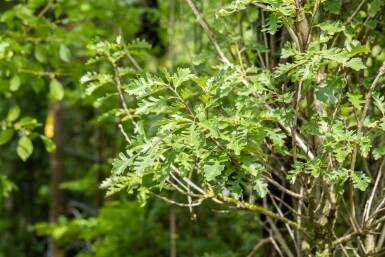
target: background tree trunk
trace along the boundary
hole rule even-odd
[[[56,145],[56,150],[51,154],[50,159],[50,188],[49,211],[49,223],[57,223],[58,219],[64,212],[64,198],[63,191],[59,187],[63,180],[64,175],[63,162],[63,133],[62,129],[63,123],[63,104],[61,101],[57,101],[52,104],[53,119],[54,131],[54,135],[53,140]],[[63,251],[57,241],[56,241],[50,236],[48,246],[48,257],[61,257],[65,256]]]

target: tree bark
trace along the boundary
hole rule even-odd
[[[99,124],[94,127],[94,142],[95,148],[94,157],[97,168],[96,172],[95,177],[96,188],[99,188],[101,181],[102,183],[103,177],[103,171],[102,166],[104,159],[103,151],[106,147],[105,141],[105,137],[103,137],[103,130],[102,126]],[[104,197],[104,193],[100,190],[97,190],[95,198],[95,205],[97,212],[101,206],[102,206]],[[94,116],[97,117],[99,114],[99,110],[95,108],[94,112]]]
[[[170,253],[170,257],[175,257],[177,256],[176,251],[176,232],[177,234],[176,227],[176,222],[175,207],[174,205],[170,205],[169,214],[169,227]],[[170,192],[170,198],[173,199],[175,198],[174,192]]]
[[[54,132],[53,140],[56,145],[56,150],[51,154],[50,159],[50,188],[49,211],[49,223],[57,223],[58,219],[60,215],[64,214],[64,196],[63,192],[59,187],[63,180],[64,175],[63,162],[63,105],[61,101],[55,101],[52,105]],[[63,250],[57,241],[50,236],[48,246],[48,257],[64,257],[65,255]]]

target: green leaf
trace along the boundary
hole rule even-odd
[[[69,62],[71,57],[71,53],[67,46],[65,44],[61,44],[59,48],[59,56],[61,60],[65,62]]]
[[[139,103],[135,113],[138,114],[144,114],[155,113],[160,114],[158,113],[166,112],[170,110],[170,106],[167,105],[167,98],[162,97],[156,98],[151,96],[147,99],[141,100],[143,101]]]
[[[56,100],[61,100],[63,98],[64,94],[63,86],[62,85],[57,79],[53,78],[50,83],[50,94],[49,94],[51,99]]]
[[[26,136],[24,136],[19,139],[16,151],[17,151],[18,156],[24,161],[26,161],[31,155],[33,151],[33,146],[32,141]]]
[[[219,136],[218,124],[217,123],[215,120],[201,120],[201,122],[197,123],[197,125],[207,131],[209,131],[209,133],[208,135],[214,138],[218,138]]]
[[[372,153],[375,160],[379,160],[381,157],[385,155],[385,143],[381,143],[378,147],[374,149]]]
[[[43,135],[40,135],[40,137],[45,146],[45,147],[47,151],[47,152],[51,152],[55,151],[56,147],[56,146],[53,141],[49,138]]]
[[[17,9],[14,8],[10,9],[6,11],[2,12],[0,19],[1,22],[7,22],[8,20],[12,20],[16,15],[16,10]],[[0,48],[1,50],[1,46]]]
[[[14,92],[18,90],[21,84],[21,82],[19,76],[15,75],[15,76],[11,78],[10,83],[10,91],[13,91]]]
[[[282,25],[283,24],[282,19],[279,13],[277,12],[275,12],[271,14],[270,15],[267,19],[267,23],[264,28],[263,31],[267,31],[271,34],[275,34],[277,31]]]
[[[266,195],[268,191],[268,187],[267,183],[263,180],[261,179],[259,179],[255,181],[255,184],[253,188],[255,189],[260,197],[262,197],[266,196]]]
[[[183,82],[187,81],[193,76],[188,68],[182,69],[184,68],[178,68],[177,73],[173,75],[173,83],[175,88],[178,88]]]
[[[4,145],[5,144],[11,140],[14,134],[14,130],[12,129],[7,129],[0,132],[0,145]]]
[[[15,121],[19,117],[20,113],[20,107],[18,106],[14,106],[8,111],[7,120],[11,122]]]
[[[137,196],[141,207],[144,207],[146,204],[148,197],[149,199],[150,192],[147,188],[143,187],[140,187],[138,191],[138,196]]]
[[[326,10],[334,14],[339,14],[341,10],[342,5],[342,1],[340,0],[326,0],[324,4]]]
[[[355,94],[347,93],[349,102],[351,102],[354,107],[360,110],[362,107],[361,105],[367,101],[363,100],[362,99],[362,95],[360,94]]]
[[[371,52],[369,48],[366,46],[362,46],[360,42],[357,40],[353,40],[352,42],[346,45],[346,49],[347,49],[351,57],[352,56],[353,56],[360,53],[369,53]]]
[[[296,46],[292,43],[288,42],[287,41],[282,49],[281,54],[282,59],[283,58],[288,58],[292,56],[298,55],[299,54],[297,50],[296,51]]]
[[[10,192],[17,189],[17,186],[10,181],[6,176],[2,175],[0,175],[0,199],[1,197],[5,197],[5,198],[9,196]]]
[[[368,13],[370,17],[375,17],[377,13],[381,10],[382,7],[385,3],[383,0],[374,0],[369,4]]]
[[[230,141],[227,145],[227,148],[233,150],[236,155],[240,155],[243,149],[247,144],[247,129],[240,129],[236,131],[233,131],[230,136]]]
[[[366,136],[367,142],[363,141],[365,142],[360,143],[361,155],[365,158],[367,157],[372,146],[370,143],[368,138]]]
[[[46,61],[46,57],[48,53],[48,48],[44,45],[40,45],[40,44],[35,46],[34,55],[37,60],[41,63],[45,63]]]
[[[337,92],[337,87],[334,85],[330,84],[323,87],[318,87],[315,91],[316,98],[320,101],[324,103],[336,104],[338,100],[335,95]]]
[[[38,93],[44,88],[45,84],[44,80],[42,78],[38,77],[34,77],[33,81],[32,82],[32,87],[35,93]]]
[[[382,114],[383,115],[385,115],[385,109],[384,96],[380,96],[379,93],[374,93],[373,96],[372,96],[375,101],[374,100],[374,104],[378,107]]]
[[[363,63],[361,59],[359,58],[353,58],[348,61],[349,62],[344,63],[344,66],[349,67],[357,71],[363,69],[367,68],[366,67]]]
[[[216,30],[217,31],[221,34],[223,33],[227,25],[224,19],[222,19],[218,18],[220,19],[215,19],[213,26]]]
[[[37,120],[31,117],[23,117],[23,118],[19,120],[17,124],[21,127],[23,128],[30,129],[34,129],[36,127],[40,126],[41,124],[37,122]]]
[[[166,85],[162,79],[156,76],[153,76],[149,74],[148,73],[146,77],[140,77],[137,79],[133,80],[133,82],[129,84],[125,90],[128,94],[137,96],[138,97],[143,97],[160,91],[165,88]]]
[[[228,16],[237,11],[245,9],[248,4],[256,1],[250,0],[235,0],[237,1],[232,1],[229,5],[225,6],[225,8],[219,10],[218,13],[219,16]]]
[[[46,3],[46,0],[29,0],[27,6],[30,9],[34,10],[40,7]]]
[[[126,157],[124,153],[120,153],[119,155],[120,159],[116,158],[114,160],[112,169],[112,173],[119,175],[123,173],[125,171],[129,164],[129,158]]]
[[[354,172],[353,172],[351,177],[353,181],[353,185],[355,189],[356,188],[362,191],[365,191],[368,186],[368,185],[370,182],[370,178],[365,174],[361,172],[356,171]]]
[[[214,164],[210,165],[207,164],[203,166],[204,176],[207,181],[209,181],[213,180],[216,176],[220,175],[223,170],[224,170],[225,166],[226,165],[221,165],[218,161],[214,161]],[[211,161],[213,161],[212,159]]]
[[[345,160],[349,153],[350,152],[346,151],[347,150],[340,147],[339,147],[335,149],[334,150],[334,154],[335,152],[334,156],[335,156],[337,161],[341,163]]]
[[[239,199],[241,197],[242,193],[242,190],[243,192],[241,185],[240,187],[240,183],[238,179],[237,180],[231,181],[229,181],[229,189],[231,193],[235,199]]]
[[[208,58],[212,57],[212,54],[211,53],[207,53],[204,52],[200,53],[196,55],[194,55],[192,59],[192,63],[195,65],[199,65],[205,62]]]
[[[328,34],[333,35],[338,32],[346,30],[345,29],[345,27],[342,22],[338,21],[333,21],[335,22],[330,21],[326,21],[326,22],[321,23],[317,25],[315,25],[324,31],[326,31]]]

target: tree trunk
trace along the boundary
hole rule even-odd
[[[177,256],[176,251],[176,232],[177,234],[176,227],[176,222],[175,207],[174,205],[170,205],[169,214],[169,227],[170,253],[170,257],[175,257]],[[174,192],[170,192],[170,197],[173,201],[175,197]]]
[[[59,216],[64,213],[64,198],[63,191],[59,187],[63,180],[64,175],[63,162],[63,119],[62,115],[63,111],[62,101],[55,101],[52,105],[54,132],[53,140],[56,145],[56,150],[51,154],[50,159],[50,188],[49,211],[49,223],[57,223]],[[64,252],[57,241],[50,236],[48,246],[48,257],[61,257],[65,256]]]
[[[94,156],[95,162],[97,166],[97,170],[95,175],[95,179],[96,187],[99,188],[101,181],[102,183],[103,177],[103,173],[102,164],[104,160],[103,151],[107,147],[105,143],[105,137],[103,137],[103,131],[102,126],[98,124],[94,128],[94,139],[95,141],[94,146],[95,144],[94,150],[95,148]],[[95,198],[95,205],[97,212],[101,206],[102,206],[104,197],[104,193],[100,190],[97,190]],[[99,114],[99,110],[95,108],[94,112],[94,116],[97,117]]]

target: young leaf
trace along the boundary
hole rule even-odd
[[[19,139],[16,151],[17,151],[18,156],[24,161],[25,161],[29,158],[33,151],[33,146],[32,141],[26,136],[24,136]]]
[[[10,83],[10,91],[14,91],[13,92],[18,90],[20,86],[21,82],[19,76],[15,75],[15,76],[11,78]]]
[[[19,117],[20,113],[20,107],[16,105],[17,106],[14,106],[8,111],[7,120],[11,122],[15,121]]]
[[[61,60],[65,62],[69,62],[71,57],[71,53],[67,46],[65,44],[61,44],[59,48],[59,56]]]
[[[47,152],[51,152],[55,151],[56,147],[56,146],[51,139],[43,135],[40,135],[40,137],[45,146],[45,147],[47,151]]]
[[[3,145],[10,141],[14,134],[14,130],[12,129],[7,129],[0,132],[0,145]]]
[[[50,83],[50,98],[54,100],[61,100],[63,98],[64,94],[63,86],[62,85],[57,79],[53,78]]]

